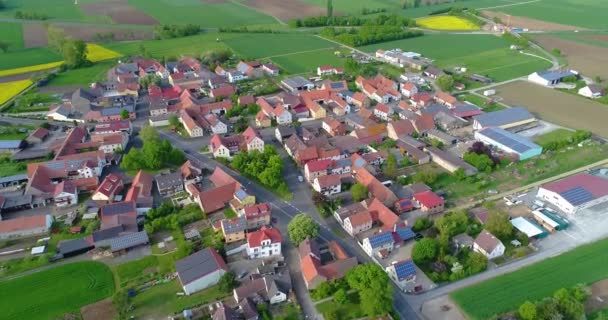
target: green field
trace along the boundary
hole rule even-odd
[[[167,57],[172,56],[178,57],[187,55],[191,55],[199,58],[201,54],[208,50],[220,48],[227,48],[223,41],[215,41],[220,37],[223,39],[230,38],[231,34],[205,33],[199,35],[188,37],[160,40],[151,40],[143,41],[107,43],[103,44],[104,47],[121,53],[128,56],[140,54],[140,46],[142,45],[155,57],[159,58],[163,56]]]
[[[8,50],[13,51],[23,48],[23,34],[22,25],[18,23],[0,22],[0,33],[2,36],[2,40],[0,40],[9,44]]]
[[[316,67],[323,65],[330,65],[336,67],[343,67],[345,59],[337,57],[334,53],[335,49],[325,49],[327,50],[314,51],[302,53],[296,53],[277,57],[270,59],[290,74],[297,74],[309,72],[316,72]]]
[[[357,319],[363,317],[364,315],[360,307],[359,294],[355,292],[348,294],[349,301],[344,304],[337,304],[333,299],[317,304],[316,308],[321,314],[325,315],[329,312],[333,310],[337,311],[339,315],[339,319],[347,320],[352,319]]]
[[[0,70],[10,69],[24,67],[58,61],[62,60],[58,54],[50,49],[46,48],[33,48],[29,49],[25,49],[16,51],[10,51],[7,53],[0,53]]]
[[[400,0],[333,0],[334,12],[339,13],[357,15],[361,14],[362,8],[372,9],[385,8],[389,10],[401,9]],[[322,8],[326,8],[327,2],[326,0],[303,0],[303,1]]]
[[[604,0],[540,0],[540,1],[505,7],[496,9],[496,11],[500,11],[511,15],[527,17],[544,21],[593,29],[604,29],[608,28],[608,19],[606,19],[606,12],[608,9],[608,2]]]
[[[235,1],[227,1],[220,3],[212,4],[199,0],[128,0],[129,4],[134,6],[153,17],[161,23],[170,24],[185,24],[189,23],[201,25],[203,27],[230,27],[250,25],[276,24],[277,20],[269,16],[256,11]]]
[[[86,16],[81,10],[79,5],[75,5],[73,0],[53,0],[50,6],[48,0],[6,0],[7,4],[7,9],[0,11],[0,16],[9,17],[14,17],[16,11],[31,13],[46,14],[51,20],[67,20],[106,23],[110,23],[112,22],[110,18],[106,16]],[[80,0],[79,3],[86,2],[98,2],[104,0]]]
[[[472,319],[487,319],[494,315],[514,310],[526,300],[535,301],[548,296],[558,289],[572,287],[580,283],[589,284],[604,279],[608,277],[608,268],[604,267],[608,264],[608,240],[603,240],[592,244],[580,247],[556,257],[548,259],[511,273],[454,292],[451,296],[460,306],[463,311]]]
[[[509,49],[509,43],[498,37],[491,35],[467,35],[439,34],[437,35],[426,35],[422,37],[388,42],[361,47],[361,50],[372,53],[379,49],[387,49],[400,48],[406,51],[413,51],[421,53],[425,56],[435,60],[437,66],[449,69],[457,66],[466,67],[472,72],[488,75],[496,81],[502,81],[522,76],[546,68],[551,65],[548,61],[525,55]]]
[[[103,62],[96,63],[91,66],[83,68],[70,70],[62,73],[57,73],[57,77],[52,79],[48,84],[53,86],[74,85],[87,85],[96,81],[106,81],[106,74],[109,69],[117,63],[114,61],[105,61]]]
[[[338,45],[310,34],[288,33],[279,33],[277,34],[220,34],[225,43],[237,53],[246,57],[254,59],[266,57],[271,57],[279,55],[308,51],[325,48],[337,47]]]
[[[68,312],[74,311],[85,305],[101,300],[112,295],[114,291],[114,282],[112,273],[108,267],[101,263],[95,262],[77,262],[56,267],[30,275],[0,283],[0,307],[2,311],[2,319],[13,319],[17,320],[26,319],[54,319]]]

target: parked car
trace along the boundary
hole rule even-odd
[[[301,176],[298,176],[298,180],[301,182],[304,182],[304,180],[303,176],[299,175]]]

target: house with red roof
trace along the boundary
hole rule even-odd
[[[403,120],[394,121],[387,123],[387,133],[388,137],[394,140],[398,140],[402,137],[411,135],[415,130],[414,126],[410,120],[406,119],[401,119]]]
[[[371,229],[373,224],[373,220],[372,216],[368,210],[363,210],[365,211],[358,212],[350,216],[346,217],[343,221],[343,227],[352,237],[360,233]]]
[[[344,72],[343,68],[337,68],[332,66],[326,65],[325,66],[321,66],[317,67],[317,74],[318,76],[337,75],[343,74]]]
[[[499,257],[503,255],[505,250],[504,244],[495,236],[486,230],[483,230],[477,237],[473,243],[473,250],[484,255],[488,259],[494,259]]]
[[[420,93],[421,92],[414,94],[410,97],[410,102],[415,106],[419,108],[421,108],[431,104],[433,100],[433,97],[428,93],[424,92]]]
[[[120,175],[113,173],[109,173],[104,179],[97,189],[93,194],[91,198],[92,200],[113,202],[116,195],[119,195],[122,190],[124,186],[122,177]]]
[[[392,101],[397,101],[401,99],[401,94],[398,90],[398,85],[396,82],[389,79],[380,74],[377,75],[377,76],[371,79],[366,79],[362,76],[358,76],[355,82],[356,86],[368,97],[380,103],[388,103]]]
[[[136,174],[136,175],[132,182],[130,187],[125,197],[125,201],[131,201],[135,202],[136,206],[142,210],[146,210],[152,208],[153,202],[152,190],[154,177],[152,175],[141,170]]]
[[[352,104],[360,108],[368,108],[370,105],[370,101],[368,97],[364,94],[360,92],[355,92],[351,98]]]
[[[418,93],[418,87],[412,82],[406,82],[401,85],[401,93],[402,93],[404,97],[409,98],[413,95]]]
[[[451,108],[455,107],[456,105],[459,101],[453,96],[448,93],[441,91],[437,91],[434,98],[436,102],[447,106]]]
[[[21,217],[10,219],[0,220],[0,240],[28,237],[44,235],[49,233],[53,220],[53,216],[46,214],[48,215],[40,215]]]
[[[50,134],[50,132],[47,128],[39,127],[26,138],[26,141],[31,144],[40,143],[46,140]]]
[[[215,135],[211,138],[209,145],[209,149],[215,158],[221,157],[231,159],[234,154],[244,151],[247,152],[255,150],[262,152],[264,151],[264,142],[259,133],[254,129],[249,127],[242,133],[226,137]]]
[[[324,282],[343,278],[349,270],[357,266],[358,263],[356,257],[349,257],[341,246],[337,242],[333,241],[328,243],[327,248],[332,258],[329,262],[321,260],[321,256],[318,243],[315,240],[307,239],[300,244],[298,250],[300,255],[301,263],[302,275],[309,290],[315,289],[319,285]]]
[[[239,211],[239,215],[241,215],[245,217],[248,229],[254,229],[265,225],[269,225],[271,221],[271,208],[269,203],[264,203],[256,204],[245,207]]]
[[[338,136],[345,135],[346,133],[346,125],[338,120],[332,117],[328,117],[323,120],[322,127],[330,136]]]
[[[342,180],[343,176],[339,174],[330,174],[326,175],[320,176],[314,179],[312,185],[314,190],[326,196],[330,196],[334,194],[340,193],[341,191]]]
[[[237,101],[239,106],[245,106],[249,105],[254,104],[256,103],[256,99],[254,95],[246,95],[242,96],[239,96]]]
[[[209,92],[209,96],[214,99],[221,98],[228,98],[235,94],[236,92],[236,88],[234,85],[230,84],[226,84],[216,88],[212,88]]]
[[[425,213],[432,214],[440,213],[444,210],[445,200],[432,191],[428,190],[423,192],[417,193],[413,195],[413,199],[420,208],[421,211]]]
[[[569,214],[573,214],[590,207],[608,201],[608,179],[587,173],[580,173],[560,180],[543,185],[538,189],[537,198],[557,206],[561,210]]]
[[[271,228],[264,226],[261,229],[247,234],[247,243],[246,252],[250,259],[265,258],[273,256],[281,255],[281,234],[279,230],[275,228]]]
[[[386,104],[382,103],[378,103],[375,107],[373,111],[374,115],[375,116],[379,119],[383,120],[384,121],[388,121],[393,113],[393,111],[392,107]]]
[[[356,181],[364,185],[368,190],[371,196],[375,198],[387,206],[391,206],[398,200],[396,195],[387,187],[384,185],[373,175],[365,168],[357,168],[355,176]]]

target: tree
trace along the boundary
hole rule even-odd
[[[157,130],[154,127],[146,125],[142,129],[139,134],[140,137],[144,143],[153,141],[157,141],[160,140],[160,137]]]
[[[463,168],[459,168],[454,172],[454,176],[460,181],[462,181],[466,179],[466,173]]]
[[[48,42],[49,47],[53,48],[57,52],[61,53],[62,50],[65,42],[67,41],[67,37],[62,29],[55,27],[51,25],[46,25],[46,29]]]
[[[70,68],[78,68],[91,63],[87,58],[87,46],[85,42],[81,40],[76,40],[71,38],[64,41],[62,47],[61,52],[66,65]]]
[[[307,238],[315,239],[318,236],[320,229],[319,225],[309,216],[305,214],[301,213],[293,218],[288,225],[288,233],[291,240],[296,246],[298,245]]]
[[[218,283],[219,289],[223,292],[228,293],[238,286],[238,282],[236,279],[236,275],[232,272],[226,272],[220,279]]]
[[[0,51],[1,49],[4,53],[8,52],[9,44],[9,43],[4,41],[0,41]]]
[[[338,310],[334,309],[330,309],[324,314],[324,318],[327,320],[341,320]]]
[[[153,85],[160,86],[162,83],[162,78],[155,74],[153,75],[147,75],[139,79],[139,83],[141,87],[146,89],[150,87],[149,86]]]
[[[419,241],[415,243],[412,252],[412,257],[413,261],[417,264],[424,264],[429,262],[437,256],[438,252],[438,244],[437,240],[430,238],[424,238]]]
[[[357,183],[351,187],[350,191],[354,201],[358,202],[363,200],[367,198],[368,194],[368,190],[363,184]]]
[[[415,232],[419,232],[420,231],[425,230],[433,226],[433,223],[429,218],[425,217],[419,217],[415,222],[413,227],[412,228]]]
[[[169,118],[168,120],[170,125],[176,127],[178,127],[180,124],[180,122],[177,116],[178,115],[172,114]]]
[[[369,263],[360,265],[348,271],[346,278],[350,287],[358,291],[361,309],[366,314],[371,317],[384,315],[390,312],[393,306],[393,296],[392,287],[389,282],[389,278],[384,270],[374,263]]]
[[[535,304],[529,301],[525,301],[519,308],[518,310],[519,318],[523,320],[533,320],[537,319],[537,309]]]
[[[440,89],[447,92],[452,90],[452,89],[454,85],[454,80],[453,76],[445,74],[439,77],[436,82]]]
[[[128,110],[124,109],[122,109],[120,113],[121,120],[122,119],[128,119],[130,116]]]
[[[339,304],[346,304],[348,301],[348,296],[347,291],[343,288],[341,288],[334,293],[333,297],[334,301],[338,303]]]
[[[463,155],[463,160],[470,164],[476,168],[480,171],[486,172],[491,171],[495,164],[493,160],[489,156],[485,154],[479,154],[472,152],[468,152]]]
[[[395,154],[389,153],[387,157],[386,163],[385,163],[383,168],[383,172],[385,176],[391,179],[393,179],[397,177],[397,162]]]
[[[437,179],[437,174],[434,170],[428,169],[423,169],[425,170],[418,171],[413,177],[414,182],[421,182],[426,184],[429,185],[433,184]]]
[[[327,17],[333,17],[333,1],[331,0],[327,0]]]
[[[467,257],[466,262],[465,260],[466,272],[470,275],[475,274],[483,271],[486,270],[487,266],[487,259],[483,254],[476,252],[470,252]]]
[[[510,222],[509,216],[505,213],[500,211],[492,211],[488,216],[485,224],[485,228],[492,234],[497,237],[504,240],[508,240],[513,234],[513,226]]]

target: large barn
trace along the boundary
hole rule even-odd
[[[569,214],[574,214],[578,211],[598,204],[608,200],[608,179],[586,173],[582,173],[557,181],[546,184],[539,188],[537,197],[542,200],[550,203],[556,206],[561,210]]]

